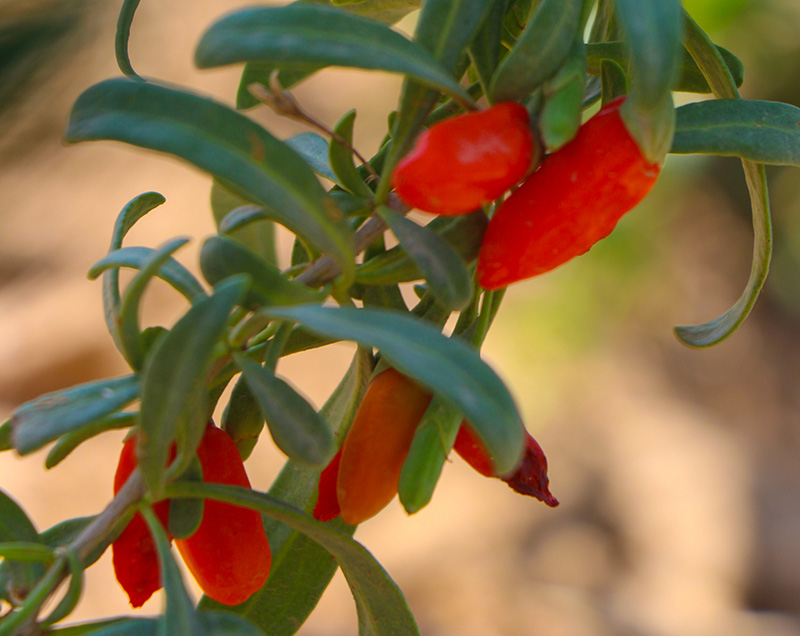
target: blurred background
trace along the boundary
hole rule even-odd
[[[552,491],[563,502],[556,510],[515,494],[500,481],[484,479],[456,458],[447,466],[431,506],[408,518],[397,502],[360,528],[356,537],[372,551],[404,591],[425,636],[762,636],[800,636],[800,220],[800,173],[790,169],[769,169],[775,231],[775,258],[766,288],[747,324],[729,340],[710,350],[690,351],[673,338],[672,325],[703,322],[724,312],[739,296],[749,273],[752,243],[747,192],[736,160],[671,156],[653,194],[588,254],[543,277],[513,286],[484,347],[485,357],[507,382],[549,460]],[[136,224],[126,243],[157,246],[178,234],[196,239],[177,256],[194,271],[199,240],[214,231],[208,201],[211,179],[176,161],[112,142],[64,147],[60,141],[72,102],[89,85],[116,74],[112,36],[120,3],[97,0],[1,0],[0,15],[0,422],[18,405],[42,393],[127,371],[104,328],[99,281],[86,280],[87,269],[105,254],[116,213],[133,197],[150,189],[163,193],[168,202]],[[746,63],[742,96],[800,104],[800,4],[795,0],[683,0],[697,22]],[[108,501],[122,435],[110,432],[86,444],[50,472],[43,470],[45,452],[23,458],[0,453],[0,486],[25,505],[40,530],[66,518],[97,513]],[[143,1],[133,26],[130,55],[137,71],[233,103],[239,68],[200,72],[192,67],[192,51],[204,28],[220,14],[240,6],[241,0]],[[376,149],[400,89],[400,79],[386,74],[332,70],[319,74],[294,91],[304,105],[330,125],[352,106],[358,106],[356,143],[367,156]],[[320,406],[348,364],[352,347],[338,345],[284,359],[278,368]],[[85,598],[73,618],[78,621],[131,612],[106,556],[88,572]],[[347,635],[356,632],[355,610],[339,574],[301,633],[305,636]],[[169,325],[186,309],[180,297],[166,286],[152,286],[142,322]],[[267,440],[262,440],[247,465],[255,486],[266,489],[283,461]],[[304,130],[261,109],[251,114],[281,138]],[[162,601],[158,594],[141,611],[158,612]],[[398,27],[411,32],[412,18]]]

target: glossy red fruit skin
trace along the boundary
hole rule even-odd
[[[205,594],[214,600],[226,605],[238,605],[246,600],[265,583],[271,566],[271,552],[260,514],[254,510],[206,499],[203,517],[198,530],[188,538],[175,541],[185,563]],[[196,452],[203,468],[203,482],[234,485],[251,488],[238,448],[229,435],[210,423]]]
[[[503,102],[482,111],[456,116],[433,125],[420,135],[414,147],[398,164],[393,175],[393,185],[399,197],[410,206],[423,211],[443,215],[456,215],[468,213],[499,197],[523,178],[530,168],[535,149],[527,110],[516,102]]]
[[[156,591],[162,587],[158,557],[152,536],[143,517],[138,512],[119,536],[112,544],[112,562],[116,578],[128,596],[131,605],[135,608],[141,607]],[[132,437],[124,443],[114,479],[114,494],[117,494],[137,466],[135,451],[136,438]],[[161,523],[166,529],[169,515],[169,501],[163,501],[155,504],[153,508]]]
[[[486,289],[496,289],[549,271],[584,253],[613,230],[620,218],[639,203],[648,193],[658,178],[660,166],[647,161],[624,125],[619,111],[624,98],[619,98],[608,104],[582,126],[572,141],[544,159],[540,166],[501,204],[490,221],[482,242],[477,269],[478,282]]]
[[[517,493],[534,497],[552,508],[559,505],[558,500],[549,492],[549,480],[547,474],[547,461],[541,448],[534,438],[526,432],[526,447],[521,462],[512,474],[500,477],[496,474],[491,458],[472,427],[464,420],[459,430],[453,448],[471,467],[481,474],[487,477],[498,477],[509,485]]]

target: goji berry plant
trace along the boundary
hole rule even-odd
[[[189,239],[173,239],[156,248],[124,245],[127,233],[138,220],[165,201],[157,192],[138,194],[116,216],[109,251],[91,268],[90,278],[101,278],[107,327],[132,373],[49,394],[20,406],[0,429],[0,448],[25,455],[54,442],[46,463],[51,468],[88,438],[113,429],[128,429],[108,506],[92,518],[69,519],[40,533],[19,503],[0,490],[0,634],[293,634],[312,611],[338,567],[354,593],[360,634],[408,636],[419,632],[401,592],[366,549],[351,538],[356,525],[377,514],[397,496],[408,514],[429,505],[447,456],[455,449],[478,473],[505,481],[512,489],[555,507],[543,451],[525,428],[510,391],[479,353],[508,285],[549,271],[588,251],[649,193],[669,152],[740,156],[752,201],[755,246],[751,277],[740,299],[722,316],[701,325],[675,328],[679,340],[692,347],[712,346],[735,332],[749,313],[765,280],[770,257],[770,221],[764,164],[800,165],[800,110],[787,104],[739,99],[743,68],[735,54],[716,46],[675,0],[301,0],[282,7],[250,7],[223,17],[209,27],[194,52],[199,68],[244,64],[235,107],[136,74],[126,47],[138,0],[124,0],[117,28],[117,59],[123,75],[88,88],[74,105],[66,133],[68,143],[111,139],[178,157],[209,174],[218,234],[201,238],[200,282],[174,255]],[[348,112],[329,130],[292,97],[291,87],[332,65],[401,74],[405,80],[380,150],[367,159],[352,146],[356,110]],[[62,626],[80,600],[84,573],[110,547],[118,580],[135,608],[164,587],[163,613],[155,618],[112,617],[81,625]],[[282,357],[344,340],[358,343],[351,366],[320,411],[275,372]],[[189,308],[172,326],[141,326],[139,316],[143,294],[157,277],[185,296]],[[243,464],[265,430],[288,460],[267,493],[251,489]],[[310,130],[282,141],[241,111],[263,105],[305,123]],[[196,605],[190,598],[169,546],[172,539],[205,595]],[[287,228],[295,237],[290,262],[279,265],[275,257],[274,224]],[[409,39],[391,25],[418,10],[415,34]],[[674,108],[674,92],[715,96]],[[120,268],[136,271],[122,290]]]

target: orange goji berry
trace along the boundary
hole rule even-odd
[[[397,492],[402,467],[409,452],[415,432],[431,400],[431,394],[403,374],[391,368],[382,372],[373,379],[358,410],[352,426],[341,449],[320,475],[314,518],[328,522],[341,514],[346,523],[357,524],[373,516],[389,503]],[[547,462],[541,448],[532,436],[526,433],[526,448],[520,463],[512,474],[497,476],[491,457],[473,429],[465,420],[459,429],[454,448],[475,470],[487,477],[499,477],[517,492],[535,497],[551,507],[559,503],[548,490]]]
[[[648,162],[624,125],[619,112],[623,97],[609,103],[583,125],[573,140],[543,160],[541,164],[499,207],[490,221],[483,239],[477,266],[478,282],[486,289],[498,289],[514,282],[544,273],[584,253],[613,230],[620,218],[643,199],[658,179],[660,165]]]
[[[337,497],[343,520],[351,524],[358,524],[375,515],[390,502],[397,492],[402,465],[408,454],[415,431],[432,397],[426,390],[406,376],[389,367],[373,379],[356,414],[353,424],[343,444],[337,482]]]
[[[516,102],[503,102],[482,111],[456,116],[433,125],[419,136],[414,147],[398,164],[393,175],[393,184],[399,197],[409,205],[423,211],[445,215],[455,215],[468,213],[497,198],[523,178],[530,168],[535,148],[527,110]]]

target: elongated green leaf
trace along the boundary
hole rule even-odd
[[[563,65],[544,85],[543,92],[544,103],[539,116],[539,126],[541,137],[547,151],[552,152],[566,144],[575,136],[581,123],[586,75],[586,59],[585,48],[582,38],[577,36]]]
[[[146,522],[154,542],[158,556],[161,582],[166,594],[166,610],[159,620],[157,631],[158,636],[173,636],[177,634],[188,636],[202,636],[204,632],[191,600],[186,590],[181,573],[172,555],[169,542],[160,521],[150,506],[142,506],[139,510]]]
[[[338,178],[337,182],[350,192],[357,195],[368,198],[372,198],[372,192],[361,177],[356,167],[352,150],[353,139],[356,110],[352,109],[343,115],[334,128],[334,133],[348,144],[350,148],[334,139],[331,143],[329,149],[329,156],[332,169]]]
[[[439,216],[425,227],[441,236],[458,254],[463,261],[470,263],[476,259],[483,235],[488,223],[486,215],[481,211],[470,214],[454,217]],[[384,285],[421,279],[424,275],[403,248],[395,247],[368,260],[357,268],[356,282],[368,285]]]
[[[90,279],[96,278],[102,274],[117,270],[122,267],[136,269],[142,269],[147,261],[154,255],[155,250],[151,248],[138,246],[120,248],[110,253],[92,266],[88,274]],[[193,275],[180,263],[172,258],[168,258],[161,266],[155,274],[174,288],[191,302],[195,302],[206,296],[204,289]]]
[[[330,164],[329,155],[329,145],[328,141],[318,134],[313,132],[303,132],[286,139],[285,143],[291,147],[300,154],[316,173],[326,178],[335,183],[339,183],[337,177]]]
[[[12,438],[15,448],[23,455],[34,451],[64,434],[81,428],[119,409],[134,400],[139,394],[139,383],[135,376],[129,376],[92,382],[42,396],[19,407],[12,416],[13,433]]]
[[[5,541],[0,543],[0,557],[13,561],[41,563],[50,563],[54,561],[55,557],[52,549],[47,546],[37,542],[15,541]]]
[[[70,581],[66,592],[51,613],[40,623],[42,627],[46,628],[66,618],[76,607],[82,595],[84,583],[84,570],[79,556],[76,549],[72,548],[66,551],[65,555],[69,569]]]
[[[407,457],[402,469],[398,489],[399,498],[405,510],[410,514],[416,513],[429,503],[447,457],[454,443],[463,418],[461,412],[437,397],[431,403],[416,431]]]
[[[202,37],[195,54],[195,61],[200,68],[208,68],[241,62],[256,61],[273,64],[277,67],[305,70],[309,67],[342,66],[406,74],[429,86],[458,97],[467,98],[462,88],[440,65],[418,46],[383,24],[351,15],[329,7],[314,5],[293,4],[283,7],[264,7],[247,9],[228,15],[211,26]]]
[[[245,274],[251,277],[252,283],[245,300],[247,306],[253,308],[265,305],[288,305],[306,302],[321,301],[327,294],[323,291],[318,291],[284,277],[279,269],[233,240],[222,236],[212,236],[204,242],[200,255],[200,263],[203,274],[210,284],[216,285],[232,276]]]
[[[39,543],[39,535],[35,527],[22,508],[4,491],[0,488],[0,542],[14,542]],[[10,575],[10,581],[5,582],[13,587],[16,598],[23,598],[33,586],[45,573],[45,568],[42,562],[24,562],[9,558],[4,561],[4,566]],[[0,595],[4,597],[7,590],[1,590]]]
[[[112,235],[109,252],[113,252],[121,248],[125,236],[133,225],[146,214],[165,202],[165,198],[157,192],[147,192],[132,199],[121,211],[116,220]],[[104,313],[107,328],[118,349],[122,354],[123,349],[118,330],[121,298],[119,288],[119,272],[117,268],[111,268],[104,273],[102,282]]]
[[[244,377],[240,377],[234,387],[229,401],[223,413],[221,427],[235,442],[243,460],[248,458],[256,444],[265,424],[265,419],[255,398],[248,387]]]
[[[410,12],[420,6],[422,0],[365,0],[357,4],[341,6],[341,10],[368,18],[389,25],[394,24]],[[272,74],[278,68],[272,63],[248,62],[245,66],[237,94],[237,108],[251,108],[259,103],[249,92],[247,88],[250,84],[256,82],[267,85]],[[300,82],[323,67],[312,67],[302,70],[291,70],[285,69],[279,72],[279,81],[283,87],[288,88]],[[326,5],[330,4],[328,0],[298,0],[299,3]]]
[[[485,94],[488,94],[492,76],[499,65],[502,46],[502,38],[506,13],[512,0],[492,0],[487,16],[469,48],[469,53]]]
[[[12,422],[10,419],[0,425],[0,452],[13,449],[12,436],[13,431]]]
[[[333,436],[326,422],[307,401],[294,390],[289,384],[273,375],[270,371],[241,354],[234,353],[234,360],[241,369],[248,386],[259,405],[273,439],[278,447],[291,458],[302,463],[322,467],[331,459],[335,452]]]
[[[76,430],[68,433],[60,437],[49,453],[45,461],[45,466],[49,469],[55,467],[83,442],[107,431],[130,427],[138,421],[138,412],[118,412],[106,416]]]
[[[249,119],[219,103],[185,92],[151,84],[122,79],[111,79],[89,88],[78,99],[73,109],[65,138],[69,142],[100,140],[116,140],[178,156],[218,178],[224,185],[252,202],[269,207],[283,224],[323,252],[329,253],[338,263],[348,281],[354,268],[351,232],[340,213],[326,203],[325,192],[312,171],[297,153]]]
[[[468,305],[472,297],[473,290],[471,277],[464,262],[453,247],[434,232],[417,224],[389,208],[381,207],[378,212],[392,231],[405,251],[420,270],[434,294],[444,306],[454,310],[460,310]]]
[[[483,362],[477,352],[463,342],[443,336],[435,327],[401,313],[389,310],[373,309],[337,308],[306,305],[287,308],[273,308],[261,310],[268,317],[295,321],[310,331],[329,336],[355,341],[363,346],[376,347],[390,364],[403,373],[418,381],[460,409],[473,425],[486,445],[500,474],[507,472],[516,466],[522,451],[523,440],[521,419],[513,399],[503,383],[490,367]]]
[[[671,153],[697,153],[736,156],[753,161],[768,164],[800,166],[800,108],[785,103],[739,99],[720,99],[689,104],[677,110],[676,133]]]
[[[139,324],[139,309],[145,290],[152,280],[169,260],[173,253],[188,242],[189,238],[179,238],[170,241],[156,250],[152,251],[147,259],[141,264],[141,268],[128,286],[124,294],[120,308],[119,321],[118,327],[120,340],[126,360],[135,371],[141,370],[145,352],[142,346],[141,331]]]
[[[680,0],[615,0],[616,14],[625,33],[630,49],[630,67],[632,90],[631,97],[640,109],[646,112],[656,112],[664,98],[672,89],[678,70],[681,58],[681,7]]]
[[[142,377],[140,433],[137,444],[138,463],[149,489],[158,497],[167,478],[164,469],[167,463],[169,446],[177,435],[177,474],[183,471],[191,460],[205,429],[207,413],[207,376],[213,359],[214,349],[224,332],[230,312],[243,299],[249,280],[244,277],[236,277],[221,283],[212,296],[194,305],[154,347],[146,359]]]
[[[523,100],[560,68],[566,59],[578,31],[583,4],[583,0],[543,0],[521,34],[516,45],[505,58],[496,71],[491,84],[491,97],[493,101]]]
[[[169,497],[206,497],[237,505],[249,507],[280,521],[305,534],[325,548],[338,562],[349,584],[357,606],[361,633],[376,636],[418,636],[419,631],[400,590],[370,553],[362,546],[348,536],[326,524],[318,522],[293,506],[262,493],[239,487],[208,483],[198,484],[181,483],[168,485],[165,494]]]
[[[612,60],[627,70],[629,63],[629,51],[626,43],[622,41],[600,42],[587,44],[586,49],[588,65],[588,73],[599,77],[601,70],[601,64],[603,60]],[[681,52],[679,75],[671,90],[695,93],[712,93],[711,88],[689,53],[682,47]],[[736,86],[741,86],[744,78],[744,67],[742,63],[733,53],[722,47],[716,46],[734,79]]]
[[[305,535],[270,517],[265,517],[264,522],[272,551],[272,565],[269,578],[263,587],[244,603],[234,608],[226,607],[204,596],[199,607],[235,611],[260,626],[263,631],[271,636],[289,636],[295,633],[315,607],[338,567],[326,550]],[[359,347],[346,374],[320,411],[329,423],[337,439],[342,440],[350,426],[367,387],[372,370],[371,353]],[[297,507],[310,515],[317,497],[317,488],[320,471],[288,460],[269,490],[269,495]],[[347,526],[340,519],[327,524],[351,536],[356,526]]]
[[[262,206],[256,205],[232,192],[215,179],[211,191],[211,208],[219,233],[226,233],[222,228],[224,221],[234,211],[244,207],[263,211],[265,213],[257,219],[267,221],[254,224],[250,227],[241,226],[227,231],[229,236],[266,260],[273,265],[278,263],[275,233],[275,222],[280,220],[272,215],[269,209]]]
[[[671,147],[675,117],[671,93],[676,79],[681,57],[681,9],[680,0],[615,0],[616,14],[625,33],[631,51],[630,76],[631,91],[621,110],[621,114],[628,130],[651,162],[661,162]]]
[[[744,291],[733,307],[720,317],[699,325],[675,327],[675,334],[685,344],[695,347],[707,347],[718,343],[731,335],[744,321],[752,309],[764,284],[769,268],[772,250],[771,217],[765,167],[743,158],[742,164],[749,191],[752,211],[754,235],[753,259],[749,278]],[[684,44],[703,73],[718,99],[735,99],[739,96],[735,83],[719,52],[708,37],[689,17],[685,15],[685,39]]]
[[[186,539],[195,533],[201,524],[204,512],[204,500],[179,500],[169,504],[168,526],[169,532],[174,539]],[[199,460],[196,456],[190,463],[179,479],[185,481],[203,482],[203,470]]]
[[[117,62],[119,67],[123,74],[133,79],[141,80],[142,78],[136,73],[131,64],[128,50],[128,46],[131,24],[139,4],[141,0],[124,0],[118,18],[115,37],[115,49]]]
[[[154,619],[150,619],[117,617],[109,619],[76,624],[54,629],[51,633],[61,636],[85,636],[90,634],[94,636],[155,636],[158,622]]]

